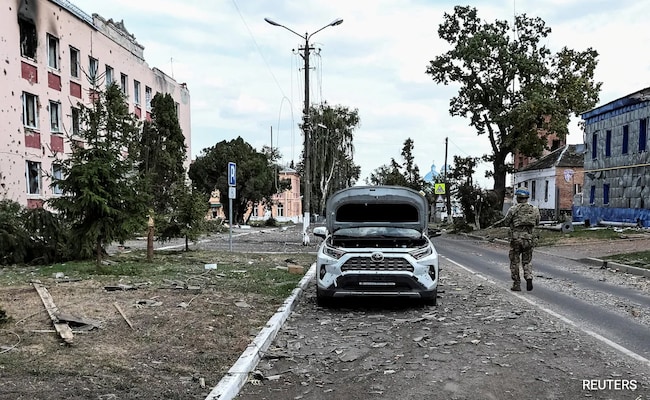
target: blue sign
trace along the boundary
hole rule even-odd
[[[236,186],[236,163],[232,162],[228,162],[228,176],[229,186]]]

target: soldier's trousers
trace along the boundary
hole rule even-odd
[[[524,279],[532,279],[533,277],[531,259],[532,261],[533,247],[532,240],[519,238],[521,239],[511,239],[509,256],[510,260],[510,267],[512,280],[515,282],[520,282],[520,260],[524,273]]]

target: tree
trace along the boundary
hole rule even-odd
[[[415,165],[412,153],[415,144],[411,138],[407,138],[404,143],[401,153],[402,158],[404,161],[402,165],[393,158],[389,164],[385,164],[374,170],[366,180],[366,184],[373,185],[388,185],[405,186],[420,191],[426,191],[427,184],[420,175],[419,168]]]
[[[346,107],[339,105],[333,107],[326,103],[316,106],[311,106],[309,120],[312,129],[310,139],[311,171],[311,208],[310,213],[315,212],[323,215],[325,210],[325,203],[330,194],[347,187],[353,186],[360,177],[360,167],[354,163],[353,131],[359,126],[360,121],[357,109],[351,110]],[[304,174],[304,164],[301,163],[298,170]]]
[[[175,101],[170,94],[156,93],[151,102],[151,121],[144,123],[140,144],[139,169],[146,179],[147,185],[147,191],[150,196],[154,211],[158,214],[166,214],[175,203],[174,192],[174,184],[185,182],[185,172],[184,164],[187,158],[187,147],[185,143],[185,137],[180,126],[177,115]]]
[[[222,141],[211,147],[203,150],[190,167],[189,176],[195,189],[208,197],[217,188],[221,194],[221,199],[225,214],[229,214],[229,206],[226,200],[229,188],[227,170],[229,162],[235,162],[237,166],[236,187],[236,197],[233,201],[233,220],[241,223],[246,222],[243,218],[249,207],[255,204],[272,205],[272,196],[290,188],[290,181],[280,181],[276,187],[277,175],[277,168],[275,164],[278,156],[276,151],[265,147],[261,153],[257,151],[240,137],[229,141]]]
[[[439,26],[438,33],[441,38],[451,44],[452,49],[430,61],[426,71],[436,83],[448,84],[455,83],[461,85],[458,94],[450,100],[450,115],[469,118],[478,135],[487,134],[493,152],[483,157],[493,165],[494,190],[499,198],[498,207],[502,206],[505,194],[506,174],[512,171],[512,165],[507,162],[508,156],[518,151],[526,156],[539,157],[546,146],[548,134],[557,134],[561,139],[567,135],[570,115],[577,115],[597,104],[601,83],[593,82],[598,53],[591,48],[581,52],[565,48],[554,54],[539,42],[552,32],[540,18],[530,18],[523,14],[515,17],[513,34],[508,22],[500,19],[491,24],[480,20],[476,9],[471,7],[455,6],[453,15],[445,13],[443,23]]]
[[[153,212],[157,237],[163,241],[178,237],[186,237],[186,251],[188,239],[197,240],[199,230],[209,206],[203,197],[203,208],[192,202],[197,201],[198,193],[193,193],[191,188],[186,185],[186,171],[184,165],[187,158],[187,147],[185,143],[185,138],[179,123],[174,99],[171,95],[158,93],[152,99],[151,121],[144,124],[139,151],[139,163],[138,168],[146,183],[146,191],[149,205]]]
[[[70,142],[75,144],[69,157],[59,161],[62,167],[62,179],[53,179],[52,185],[57,185],[63,192],[62,196],[48,200],[51,205],[70,224],[74,253],[79,257],[90,257],[94,252],[98,266],[101,261],[105,244],[128,239],[134,232],[142,228],[147,213],[145,200],[142,195],[141,179],[135,167],[135,156],[140,133],[139,123],[134,115],[129,112],[127,103],[121,89],[112,83],[104,92],[98,93],[91,107],[87,107],[79,103],[82,130],[74,137],[69,137]]]

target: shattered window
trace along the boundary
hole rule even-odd
[[[127,99],[128,97],[128,77],[127,75],[122,73],[121,75],[121,79],[120,84],[121,82],[121,88],[122,92]]]
[[[79,77],[79,65],[80,55],[79,50],[71,46],[70,47],[70,73],[72,77],[80,78]]]
[[[24,57],[36,60],[37,38],[36,26],[30,21],[23,19],[19,18],[18,23],[19,23],[20,37],[20,44],[21,56]]]
[[[59,40],[55,36],[48,34],[47,37],[48,67],[59,70]]]
[[[49,109],[50,113],[50,119],[51,125],[50,130],[54,133],[61,133],[61,104],[57,102],[50,101]]]
[[[111,66],[107,65],[105,67],[105,79],[106,87],[108,87],[114,82],[113,69]]]
[[[72,107],[71,112],[71,116],[72,122],[71,120],[72,126],[72,134],[75,135],[79,135],[80,131],[80,110],[77,108]]]
[[[22,102],[23,100],[23,125],[27,127],[37,129],[38,127],[38,97],[32,94],[23,91]]]
[[[91,80],[94,85],[95,81],[95,80],[97,76],[98,68],[98,60],[92,57],[89,57],[89,63],[88,76]]]
[[[140,82],[136,80],[134,80],[134,102],[136,105],[140,105],[140,90],[141,92],[140,86]]]
[[[145,101],[146,109],[147,111],[151,111],[152,90],[152,89],[146,86],[145,87]]]
[[[32,161],[26,161],[27,177],[27,194],[40,194],[41,182],[41,163]]]
[[[62,190],[59,186],[57,182],[58,180],[62,180],[62,165],[57,163],[53,163],[52,166],[53,189],[53,194],[62,194]]]

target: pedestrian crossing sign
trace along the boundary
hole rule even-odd
[[[445,184],[443,183],[438,183],[434,184],[434,194],[439,195],[443,195],[446,193]]]

